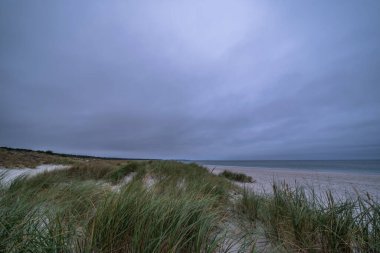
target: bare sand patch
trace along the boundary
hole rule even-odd
[[[66,165],[46,164],[44,165],[40,165],[35,168],[0,168],[0,175],[3,175],[0,179],[2,183],[8,184],[10,183],[17,178],[21,176],[33,176],[41,173],[50,171],[66,169],[70,168],[70,166]]]

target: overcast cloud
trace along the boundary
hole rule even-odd
[[[0,7],[0,146],[22,147],[85,154],[128,157],[205,159],[333,159],[380,158],[380,1],[356,1],[263,1],[217,0],[183,1],[179,0],[83,1],[20,1],[2,0]]]

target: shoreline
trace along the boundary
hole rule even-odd
[[[319,170],[315,170],[313,171],[309,169],[305,169],[285,168],[279,168],[254,166],[250,166],[228,165],[216,165],[197,163],[200,165],[204,167],[211,168],[215,167],[216,168],[236,168],[242,170],[248,170],[250,171],[255,170],[259,170],[271,172],[278,172],[280,173],[286,171],[286,172],[303,173],[308,174],[306,173],[315,174],[341,174],[345,175],[349,174],[356,175],[362,175],[364,174],[370,176],[379,176],[380,178],[380,172],[372,172],[366,171],[362,172],[358,172],[350,170],[345,172],[346,171],[335,170],[337,171]]]
[[[252,177],[257,182],[253,183],[238,183],[238,185],[251,189],[256,192],[267,194],[268,193],[272,193],[272,188],[273,182],[285,183],[291,186],[299,185],[306,188],[314,189],[320,195],[324,195],[327,190],[331,190],[333,194],[339,198],[355,197],[359,194],[362,195],[369,194],[376,199],[380,200],[380,174],[341,172],[312,171],[306,170],[282,169],[271,169],[260,167],[246,167],[236,166],[214,165],[202,165],[214,174],[218,174],[225,170],[229,170],[233,172],[242,173]]]
[[[210,170],[214,169],[217,170],[223,170],[244,171],[250,174],[252,171],[259,172],[277,174],[286,174],[290,173],[294,174],[317,175],[322,175],[347,176],[345,175],[364,177],[362,176],[369,177],[380,177],[380,173],[364,172],[363,173],[348,171],[349,172],[334,171],[330,172],[326,171],[313,171],[300,169],[284,168],[280,168],[256,167],[240,166],[218,165],[208,165],[202,164],[200,165],[207,168]]]

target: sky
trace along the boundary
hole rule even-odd
[[[106,0],[34,0],[2,0],[0,6],[0,146],[38,149],[80,154],[125,157],[178,159],[380,159],[380,0],[311,0],[273,1],[215,0]]]

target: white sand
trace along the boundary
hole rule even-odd
[[[221,166],[207,165],[206,167],[215,174],[219,174],[224,170],[229,170],[234,172],[243,173],[252,177],[257,183],[239,184],[250,188],[257,192],[272,193],[272,181],[285,182],[291,186],[297,183],[298,184],[309,188],[313,187],[317,193],[322,194],[327,190],[332,190],[335,196],[340,197],[355,196],[358,194],[366,194],[367,192],[373,197],[378,200],[380,200],[380,174],[368,174],[331,172],[314,172],[303,170],[275,169],[253,167]]]
[[[66,169],[70,167],[71,166],[64,165],[60,165],[49,164],[45,165],[41,165],[34,168],[21,168],[23,169],[17,168],[0,168],[0,175],[1,175],[0,179],[2,183],[8,184],[10,183],[18,177],[23,176],[33,176],[44,172],[56,170]]]

